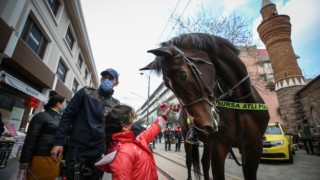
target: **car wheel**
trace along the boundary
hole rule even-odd
[[[288,163],[293,164],[294,161],[293,156],[292,149],[291,151],[290,147],[288,147],[289,156]]]

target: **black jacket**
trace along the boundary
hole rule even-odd
[[[113,107],[119,104],[119,101],[112,97],[113,91],[109,94],[102,95],[100,91],[96,89],[88,87],[84,87],[77,92],[72,98],[64,112],[59,125],[55,138],[55,145],[65,145],[65,138],[68,133],[70,137],[69,140],[70,145],[86,149],[105,148],[105,138],[104,129],[105,113],[106,107]]]
[[[176,127],[175,132],[175,137],[178,138],[182,138],[182,132],[181,127]]]
[[[31,162],[33,156],[50,156],[54,141],[54,136],[58,127],[59,122],[61,117],[59,113],[49,108],[47,111],[36,114],[32,119],[29,125],[28,130],[23,146],[20,159],[20,163],[22,163]]]

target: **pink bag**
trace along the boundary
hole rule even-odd
[[[13,174],[10,178],[9,180],[27,180],[26,175],[27,171],[26,169],[22,169],[18,168]]]

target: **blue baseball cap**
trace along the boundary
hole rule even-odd
[[[111,68],[109,68],[101,72],[101,75],[108,74],[109,74],[113,77],[118,80],[119,75],[117,71]]]

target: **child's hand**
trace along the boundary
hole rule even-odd
[[[181,105],[180,104],[170,105],[166,103],[164,103],[160,105],[160,109],[162,110],[164,115],[167,116],[168,116],[168,114],[172,111],[177,112],[181,109]]]
[[[171,106],[167,104],[162,104],[161,103],[160,107],[161,109],[161,104],[162,105],[163,115],[165,115],[167,118],[168,116],[171,111]]]
[[[165,103],[161,104],[160,103],[160,108],[163,112],[164,111],[168,108],[169,104]]]

